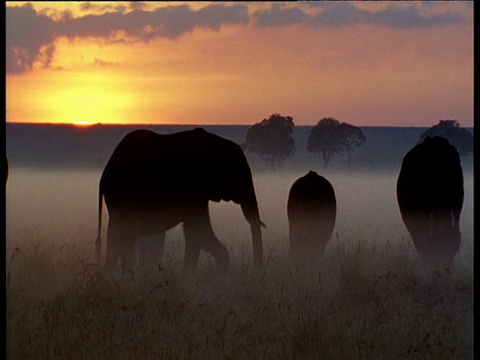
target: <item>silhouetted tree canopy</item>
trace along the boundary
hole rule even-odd
[[[276,113],[249,128],[246,135],[246,140],[242,147],[245,150],[254,153],[263,160],[270,164],[271,168],[282,168],[285,158],[294,154],[295,148],[294,138],[292,137],[294,124],[292,116],[283,116]]]
[[[345,149],[347,153],[349,169],[351,166],[351,152],[353,151],[353,147],[358,147],[362,146],[366,143],[366,139],[361,129],[360,128],[344,122],[339,125],[340,133],[340,140],[344,143]]]
[[[416,143],[418,144],[422,143],[426,137],[430,136],[431,137],[436,136],[443,137],[447,139],[451,145],[455,146],[460,155],[466,156],[473,151],[473,135],[467,130],[461,127],[457,120],[440,120],[439,123],[433,126],[420,135],[419,141]]]
[[[344,122],[341,123],[337,120],[333,118],[322,118],[312,129],[309,136],[307,146],[307,152],[314,154],[322,154],[324,162],[324,166],[327,167],[332,157],[336,154],[346,151],[348,158],[348,163],[350,168],[351,153],[354,147],[359,147],[365,145],[366,139],[360,128]]]

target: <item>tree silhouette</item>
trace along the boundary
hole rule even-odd
[[[431,127],[421,134],[418,142],[416,143],[418,144],[422,143],[427,136],[431,137],[436,136],[443,137],[447,139],[451,145],[455,146],[460,155],[466,156],[473,151],[473,136],[468,130],[461,128],[457,120],[440,120],[439,123]]]
[[[349,170],[351,167],[351,152],[353,151],[353,147],[358,147],[362,146],[366,143],[366,139],[361,129],[357,127],[344,122],[339,125],[339,140],[343,142],[345,149],[347,153]]]
[[[325,169],[334,155],[345,151],[347,152],[349,168],[351,164],[351,153],[354,147],[364,146],[366,139],[360,128],[344,122],[341,123],[337,120],[333,118],[322,118],[312,129],[309,136],[307,146],[307,152],[314,154],[322,154]]]
[[[265,119],[249,128],[246,135],[246,140],[242,147],[245,150],[256,154],[259,158],[268,163],[274,170],[275,168],[282,169],[286,157],[293,155],[295,149],[295,143],[292,135],[294,123],[292,116],[283,116],[277,113],[271,115],[269,119]]]

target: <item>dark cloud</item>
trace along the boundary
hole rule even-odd
[[[323,2],[323,10],[312,17],[308,22],[309,25],[317,27],[317,26],[338,27],[357,24],[361,22],[364,22],[371,13],[367,11],[356,8],[351,2],[339,2],[334,4]]]
[[[203,8],[199,10],[197,14],[198,20],[198,26],[201,26],[209,28],[213,30],[218,31],[223,24],[223,23],[236,24],[247,24],[249,21],[248,9],[246,5],[226,6],[218,4],[214,4]]]
[[[125,32],[126,36],[134,37],[140,40],[147,41],[158,37],[176,38],[198,27],[203,27],[218,31],[223,24],[244,24],[248,22],[247,6],[242,5],[226,6],[217,4],[213,4],[196,11],[190,9],[189,5],[182,5],[158,8],[152,11],[136,10],[127,13],[115,12],[108,12],[98,15],[91,14],[58,24],[59,30],[63,35],[70,37],[100,37],[113,38],[120,32]]]
[[[100,4],[92,2],[85,2],[80,4],[80,9],[83,11],[94,11],[103,12],[107,11],[124,12],[127,10],[127,6],[126,6],[122,4]]]
[[[53,42],[55,38],[54,32],[55,24],[51,18],[45,15],[36,13],[32,6],[27,4],[26,6],[11,8],[6,6],[6,69],[7,73],[19,73],[31,69],[34,63],[38,61],[47,66],[51,60],[54,51]]]
[[[6,7],[6,72],[12,74],[17,74],[31,69],[34,63],[39,62],[48,67],[53,58],[55,48],[53,44],[56,38],[64,36],[69,38],[86,37],[99,37],[115,42],[124,40],[117,37],[122,33],[139,41],[148,41],[155,38],[176,38],[199,27],[206,28],[218,31],[222,25],[231,24],[246,24],[249,20],[247,5],[234,5],[212,4],[197,10],[193,10],[187,5],[171,6],[158,8],[152,11],[144,11],[141,6],[134,6],[135,10],[128,12],[124,12],[124,7],[100,14],[91,14],[75,18],[68,12],[64,12],[61,17],[54,20],[46,15],[35,11],[31,5],[26,5],[18,7]],[[82,8],[87,10],[101,5],[93,3],[83,3]],[[100,9],[95,10],[111,10],[106,8]]]
[[[399,7],[395,5],[391,5],[382,11],[373,12],[361,9],[355,6],[355,2],[343,1],[309,1],[300,3],[306,5],[312,9],[322,10],[313,15],[309,15],[304,11],[299,8],[287,8],[277,3],[272,4],[271,8],[266,10],[259,10],[253,13],[256,25],[260,27],[272,27],[299,24],[303,24],[315,27],[340,27],[359,24],[361,23],[396,28],[425,28],[439,25],[458,24],[463,23],[463,18],[459,15],[449,13],[426,16],[420,12],[420,8],[416,5],[412,5],[405,7]]]
[[[79,37],[94,37],[113,42],[138,41],[148,41],[158,38],[166,38],[175,39],[199,27],[217,31],[225,24],[248,24],[250,19],[246,4],[229,4],[213,3],[194,11],[186,4],[162,7],[149,11],[143,3],[102,4],[89,1],[80,5],[85,10],[99,12],[75,18],[69,11],[59,12],[47,9],[37,13],[31,5],[12,7],[6,6],[6,71],[11,74],[20,73],[30,70],[35,62],[47,67],[51,64],[55,51],[54,40],[63,36],[73,39]],[[270,27],[300,24],[315,27],[338,27],[364,23],[403,29],[432,27],[437,25],[460,24],[465,22],[460,15],[448,13],[424,16],[416,5],[404,7],[390,6],[381,11],[371,12],[356,7],[353,2],[322,1],[311,4],[310,10],[316,9],[317,13],[313,15],[308,14],[299,7],[289,7],[275,3],[267,10],[260,10],[253,13],[255,25],[259,27]]]
[[[464,23],[464,19],[459,15],[448,13],[428,16],[422,15],[418,7],[414,5],[403,7],[390,6],[384,10],[372,12],[355,7],[352,2],[333,2],[335,3],[322,2],[323,6],[323,10],[319,13],[315,15],[308,21],[309,25],[317,27],[321,26],[338,27],[362,23],[394,28],[425,28],[440,25],[452,25]]]
[[[452,25],[464,23],[464,19],[459,15],[448,13],[429,16],[425,16],[420,13],[418,7],[413,6],[402,8],[398,8],[390,7],[384,10],[371,14],[371,22],[379,25],[397,28],[426,28],[439,25]]]
[[[306,13],[302,10],[298,8],[284,8],[279,4],[277,3],[272,5],[271,9],[267,10],[262,10],[256,11],[253,15],[257,26],[262,27],[272,27],[289,25],[298,24],[304,22],[308,17]]]
[[[139,1],[132,1],[134,2],[130,2],[129,5],[130,9],[135,10],[141,10],[147,7],[147,4]]]
[[[436,1],[428,0],[426,1],[422,1],[422,5],[428,7],[432,7],[444,5],[445,1],[441,1],[437,0]],[[464,4],[468,7],[473,7],[474,2],[473,0],[469,0],[467,1],[463,1],[463,5]]]

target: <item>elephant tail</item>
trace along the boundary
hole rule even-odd
[[[96,261],[98,264],[100,260],[101,248],[101,241],[102,221],[103,197],[103,193],[101,185],[99,189],[98,208],[98,230],[97,237],[95,243],[95,255]]]

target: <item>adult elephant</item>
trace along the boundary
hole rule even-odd
[[[417,253],[421,259],[427,263],[437,265],[441,263],[451,264],[460,247],[461,237],[459,223],[464,194],[463,181],[463,173],[458,152],[444,137],[426,137],[422,143],[417,145],[405,155],[397,181],[397,199],[402,218],[412,238]]]
[[[163,233],[182,222],[186,241],[184,264],[185,270],[190,271],[195,267],[202,249],[212,255],[220,268],[227,269],[229,258],[226,247],[216,238],[211,225],[208,205],[209,201],[232,201],[240,205],[246,219],[250,224],[253,242],[254,263],[261,266],[263,258],[261,226],[265,226],[260,219],[251,171],[245,156],[240,146],[228,140],[208,132],[201,128],[167,135],[163,135],[147,130],[135,130],[125,136],[115,149],[102,174],[99,187],[99,212],[98,235],[96,243],[96,256],[99,261],[101,249],[101,233],[102,197],[104,197],[110,218],[107,233],[106,268],[111,272],[120,257],[123,271],[132,267],[134,244],[137,237],[159,233]]]
[[[332,234],[334,228],[336,216],[336,200],[333,187],[329,181],[322,176],[313,171],[309,171],[306,175],[296,180],[290,188],[287,205],[287,211],[289,224],[290,252],[293,259],[297,264],[314,261],[323,255],[326,246]]]

